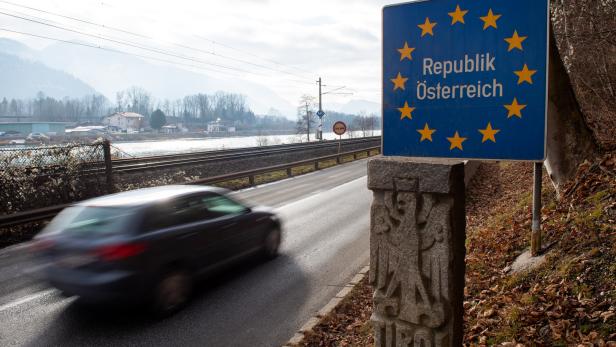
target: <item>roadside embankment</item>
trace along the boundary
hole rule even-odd
[[[511,271],[511,265],[529,246],[532,197],[532,163],[485,163],[480,166],[472,182],[467,188],[467,259],[465,298],[465,344],[475,346],[503,345],[508,346],[532,346],[579,345],[616,346],[616,153],[613,152],[592,163],[587,162],[580,166],[576,180],[562,190],[561,199],[557,198],[545,173],[544,182],[542,220],[545,251],[545,261],[539,266],[526,271],[517,272]],[[305,346],[371,346],[374,341],[369,321],[372,306],[371,287],[363,282],[343,303],[317,325],[300,345]]]

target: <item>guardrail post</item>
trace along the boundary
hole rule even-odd
[[[287,168],[286,171],[288,177],[292,177],[293,176],[292,173],[292,168]]]
[[[255,177],[256,176],[252,175],[247,176],[249,177],[249,184],[250,186],[254,186],[255,184]]]
[[[105,139],[102,144],[103,148],[104,161],[105,165],[105,170],[107,190],[109,194],[114,192],[113,175],[112,161],[111,154],[111,145],[109,140]]]
[[[376,346],[461,346],[463,333],[463,297],[465,262],[465,218],[464,167],[463,163],[448,161],[416,162],[406,159],[372,158],[368,164],[368,186],[373,192],[374,199],[371,208],[370,263],[369,280],[374,289],[372,322]]]
[[[316,170],[314,171],[319,170],[319,163],[320,162],[316,161],[314,163],[314,170]]]

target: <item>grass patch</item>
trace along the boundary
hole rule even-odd
[[[235,179],[227,181],[220,182],[213,185],[215,186],[232,190],[236,190],[244,188],[251,186],[250,185],[248,177],[245,178]]]
[[[294,176],[303,174],[308,173],[314,171],[314,165],[310,164],[306,165],[305,165],[292,168],[292,175]]]
[[[279,171],[274,171],[258,175],[256,175],[255,174],[254,181],[256,185],[263,184],[283,179],[288,178],[286,170],[277,170]]]
[[[368,153],[366,152],[359,152],[361,153],[357,153],[355,156],[356,159],[361,159],[366,158],[368,157]]]
[[[330,167],[337,165],[337,161],[334,159],[329,159],[331,160],[320,161],[319,164],[318,163],[320,169],[322,169]]]
[[[340,160],[342,164],[343,163],[350,162],[355,160],[353,155],[344,155],[346,156],[341,156]]]

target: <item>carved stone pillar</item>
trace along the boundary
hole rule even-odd
[[[404,347],[461,346],[463,333],[463,295],[465,263],[465,220],[464,165],[457,161],[378,157],[368,163],[368,187],[373,191],[374,199],[371,209],[370,262],[369,279],[375,290],[373,298],[374,309],[371,319],[375,333],[376,347]]]

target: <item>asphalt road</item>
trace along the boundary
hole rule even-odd
[[[0,346],[70,346],[115,345],[148,346],[158,345],[179,346],[279,346],[287,341],[297,329],[331,299],[369,259],[369,209],[372,194],[366,189],[366,159],[313,173],[235,193],[241,199],[249,203],[273,206],[283,219],[284,237],[280,256],[273,261],[264,262],[251,259],[216,278],[207,280],[198,288],[194,299],[189,306],[172,317],[157,321],[132,307],[117,307],[95,308],[82,304],[74,298],[63,298],[54,290],[37,280],[38,267],[28,256],[27,248],[20,246],[0,251]]]

